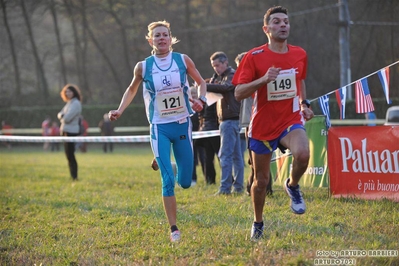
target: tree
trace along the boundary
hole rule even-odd
[[[21,94],[21,85],[20,74],[17,57],[16,54],[14,42],[14,39],[12,35],[10,27],[8,23],[7,16],[6,1],[4,0],[0,0],[0,2],[3,12],[4,25],[5,25],[10,45],[11,53],[14,69],[14,75],[16,87],[15,96],[20,96]]]
[[[44,101],[47,103],[49,100],[49,94],[47,80],[46,80],[44,68],[39,56],[35,41],[33,34],[32,28],[26,7],[25,0],[20,0],[20,5],[22,10],[23,16],[28,32],[28,37],[30,41],[32,47],[32,51],[35,59],[37,69],[39,80],[39,92],[41,87],[41,89],[44,95]]]
[[[58,51],[60,59],[60,67],[62,78],[63,83],[66,84],[67,82],[67,76],[63,51],[63,46],[61,41],[61,37],[58,24],[56,8],[55,9],[55,4],[54,0],[49,0],[49,4],[51,13],[54,23],[54,27],[57,43]]]

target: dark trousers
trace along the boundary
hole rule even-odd
[[[216,183],[215,176],[216,178],[216,173],[214,163],[214,159],[215,155],[217,156],[219,151],[220,145],[220,137],[218,136],[214,136],[216,137],[202,138],[198,140],[202,140],[197,144],[203,146],[205,150],[205,175],[207,184],[214,184]]]
[[[112,152],[113,152],[113,144],[111,141],[110,143],[104,142],[103,145],[103,150],[106,154],[107,150],[107,149],[109,145],[109,151]]]
[[[73,142],[64,142],[64,148],[66,157],[68,161],[68,164],[71,177],[75,180],[78,178],[78,165],[75,156],[75,143]],[[72,133],[64,132],[63,131],[62,136],[67,136],[71,137],[79,135],[76,133]]]
[[[203,174],[205,174],[204,166],[205,164],[205,151],[203,147],[198,145],[197,144],[197,140],[194,140],[193,143],[194,161],[193,173],[192,178],[193,181],[197,182],[197,178],[196,167],[199,163]]]

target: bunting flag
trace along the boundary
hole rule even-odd
[[[392,104],[389,93],[390,89],[390,67],[398,63],[399,61],[398,61],[385,67],[373,73],[362,78],[357,81],[344,86],[334,91],[335,93],[340,112],[340,118],[341,120],[345,119],[346,111],[347,86],[355,84],[355,95],[356,113],[364,113],[369,114],[375,110],[375,108],[371,97],[369,88],[367,78],[377,73],[379,77],[388,104]],[[330,92],[327,94],[318,98],[321,109],[324,115],[326,115],[326,123],[330,124],[329,104],[328,106]]]
[[[380,70],[378,73],[379,78],[381,82],[386,98],[388,104],[391,104],[392,102],[389,97],[389,87],[390,83],[389,76],[389,67],[385,67],[385,68]]]
[[[335,91],[335,93],[336,97],[340,112],[340,118],[341,120],[345,119],[345,108],[346,104],[347,88],[345,87],[343,87]]]
[[[356,97],[355,95],[356,105],[356,113],[366,113],[374,111],[374,107],[370,93],[368,86],[367,79],[368,78],[364,78],[355,82],[355,91]]]
[[[329,101],[329,97],[328,95],[324,95],[319,98],[319,104],[321,109],[323,113],[326,117],[326,123],[327,129],[331,127],[330,118]]]

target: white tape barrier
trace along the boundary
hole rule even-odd
[[[75,142],[122,142],[120,143],[129,142],[150,142],[150,135],[123,136],[111,136],[107,137],[99,136],[92,136],[62,137],[25,136],[0,135],[0,142]],[[366,125],[369,123],[380,125],[384,124],[385,120],[383,119],[369,120],[357,119],[339,120],[333,119],[330,120],[332,125]],[[5,134],[9,133],[14,134],[41,134],[41,129],[13,129],[9,130],[2,130],[1,133]],[[199,132],[197,131],[193,132],[193,139],[211,137],[220,135],[219,130],[215,130],[213,131],[203,131]],[[150,129],[148,127],[119,127],[115,128],[115,132],[142,132]],[[88,133],[96,133],[100,132],[98,128],[89,128]],[[240,134],[245,132],[245,128],[241,128]]]
[[[14,136],[0,135],[0,142],[32,142],[36,143],[45,142],[55,143],[60,142],[89,142],[100,143],[111,142],[115,143],[140,142],[150,142],[150,135],[125,136],[78,136],[74,137],[54,136],[50,137],[40,136]],[[193,139],[205,138],[208,137],[219,136],[220,134],[219,130],[214,130],[212,131],[200,131],[193,132]],[[241,131],[243,132],[244,127]]]

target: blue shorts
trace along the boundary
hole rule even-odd
[[[280,144],[280,140],[284,137],[290,132],[297,129],[301,129],[305,130],[304,126],[301,124],[293,124],[281,133],[279,137],[273,140],[269,141],[264,141],[258,140],[251,138],[249,138],[249,149],[253,151],[257,154],[269,154],[276,150],[278,147],[282,152],[283,150],[288,149]]]

